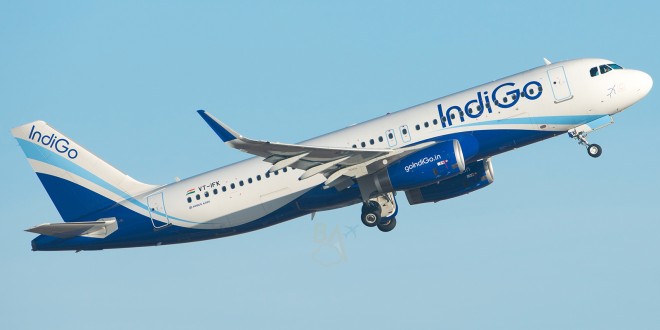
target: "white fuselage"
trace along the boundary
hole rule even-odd
[[[643,72],[629,69],[615,70],[592,77],[589,69],[613,62],[599,59],[581,59],[546,65],[374,119],[303,142],[304,145],[352,148],[400,148],[458,133],[470,132],[484,140],[477,158],[486,158],[507,150],[566,132],[570,129],[606,115],[612,115],[625,109],[646,95],[650,88],[650,77]],[[147,196],[161,193],[166,216],[153,214],[156,220],[177,226],[200,229],[224,229],[246,224],[278,211],[311,190],[322,185],[326,178],[320,174],[303,180],[297,180],[304,171],[290,168],[267,174],[272,165],[259,158],[251,158],[162,187],[141,197],[143,203],[148,204]],[[504,141],[501,146],[490,146],[485,139],[486,135],[514,131],[530,132],[530,140]],[[527,91],[522,89],[530,82],[538,82],[542,87],[540,92],[537,84],[528,85]],[[439,107],[446,117],[443,122]],[[485,106],[487,95],[490,107]],[[497,86],[502,86],[494,97]],[[495,105],[495,96],[501,106]],[[518,97],[524,91],[526,97]],[[460,121],[461,110],[464,120]]]

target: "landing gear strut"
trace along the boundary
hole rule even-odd
[[[568,132],[569,137],[577,140],[579,145],[585,146],[589,155],[590,156],[595,158],[599,157],[602,153],[602,147],[597,144],[589,144],[586,138],[588,133],[584,132],[579,132],[575,130],[572,130]]]
[[[586,147],[589,156],[596,158],[602,154],[602,148],[597,144],[589,144],[586,138],[589,133],[603,128],[608,126],[614,123],[614,119],[610,116],[606,115],[595,120],[591,122],[581,125],[568,131],[568,136],[576,140],[577,140],[578,144]]]
[[[393,193],[388,193],[370,199],[362,205],[361,219],[363,224],[368,227],[372,227],[376,226],[383,232],[390,232],[396,225],[396,221],[395,217],[398,211],[398,207]]]

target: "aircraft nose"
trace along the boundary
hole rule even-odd
[[[641,71],[637,71],[636,79],[637,90],[638,96],[640,99],[644,97],[649,93],[652,88],[653,84],[653,80],[651,76],[650,75],[646,73]]]

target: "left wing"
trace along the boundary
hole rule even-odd
[[[223,141],[231,147],[247,153],[262,157],[267,162],[273,164],[269,171],[273,172],[288,167],[305,170],[298,180],[303,180],[318,174],[326,176],[325,186],[335,186],[345,181],[346,178],[356,178],[375,173],[409,154],[435,144],[435,142],[424,143],[405,148],[395,149],[367,149],[345,148],[314,146],[281,143],[248,139],[241,135],[202,109],[197,111],[200,115]]]

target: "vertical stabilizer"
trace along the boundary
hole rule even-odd
[[[121,172],[61,133],[56,130],[43,121],[36,121],[12,129],[12,133],[18,142],[64,221],[94,221],[88,217],[95,212],[112,206],[121,201],[156,188],[157,186],[142,183]]]

